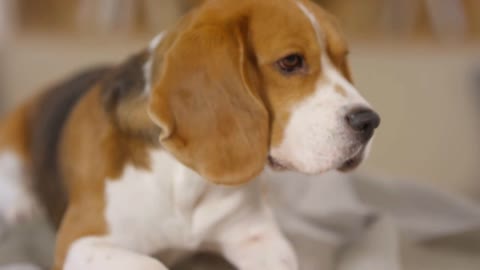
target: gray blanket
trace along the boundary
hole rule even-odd
[[[378,270],[403,270],[450,269],[475,270],[480,269],[480,206],[464,198],[409,181],[332,173],[319,177],[311,177],[290,173],[276,174],[272,173],[265,181],[270,186],[269,199],[274,207],[280,224],[294,245],[298,254],[302,270]],[[16,229],[0,238],[0,265],[11,265],[11,270],[30,269],[12,265],[10,263],[31,262],[45,267],[50,264],[53,242],[53,234],[43,222],[39,221]],[[201,254],[187,260],[176,266],[175,270],[214,270],[233,269],[221,259],[207,254]],[[8,269],[4,266],[0,270]]]

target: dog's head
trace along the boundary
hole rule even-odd
[[[146,69],[147,90],[150,97],[149,112],[152,119],[161,129],[160,143],[179,160],[212,182],[224,184],[238,184],[251,180],[268,164],[276,169],[287,169],[312,174],[334,169],[347,170],[356,167],[363,158],[366,148],[380,120],[352,84],[347,61],[348,48],[332,16],[311,2],[300,0],[270,0],[258,1],[210,0],[189,14],[172,30],[153,42],[151,48],[151,59]]]

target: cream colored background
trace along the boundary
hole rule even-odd
[[[448,44],[442,44],[432,39],[428,42],[420,42],[411,38],[414,34],[399,36],[392,29],[378,24],[378,9],[375,5],[388,0],[332,0],[333,8],[344,24],[349,38],[356,39],[351,44],[351,61],[354,78],[359,89],[381,114],[383,121],[376,137],[371,157],[360,170],[364,172],[392,176],[398,179],[410,178],[420,182],[427,182],[451,192],[458,192],[480,198],[480,120],[480,85],[474,90],[471,75],[475,67],[480,68],[480,43],[467,45],[462,40]],[[100,34],[89,36],[55,31],[49,26],[36,34],[26,31],[8,37],[9,31],[0,29],[0,112],[11,108],[42,88],[85,67],[106,62],[118,62],[132,53],[146,46],[150,37],[127,34]],[[478,242],[467,233],[460,245],[452,248],[430,246],[426,247],[405,243],[406,248],[402,248],[406,269],[474,269],[478,263],[466,255],[478,256]],[[46,235],[20,230],[0,252],[2,256],[10,261],[16,258],[14,254],[18,250],[33,258],[51,258],[29,248],[25,249],[22,245],[34,241],[42,246],[41,251],[48,253]],[[168,5],[172,10],[163,10],[169,20],[180,11]],[[328,256],[328,250],[317,250],[314,256]],[[472,28],[479,37],[478,16],[471,16],[478,22]],[[471,14],[480,14],[480,8],[469,8]],[[45,2],[72,3],[66,0],[46,0]],[[403,39],[399,42],[388,41],[392,36]],[[174,3],[169,0],[158,0],[158,3]],[[469,0],[472,6],[478,5],[477,0]],[[426,31],[422,25],[415,33]],[[16,0],[0,0],[0,4],[5,3]],[[39,4],[37,0],[24,0],[28,2]],[[34,230],[39,230],[39,224],[33,224]],[[32,14],[42,13],[32,8]],[[379,31],[386,35],[379,38]],[[0,6],[0,22],[3,13]],[[359,42],[360,38],[369,42]],[[14,238],[20,236],[23,240]]]
[[[475,90],[472,83],[474,67],[480,68],[480,46],[470,45],[439,45],[432,43],[403,43],[370,42],[366,43],[352,43],[351,64],[357,86],[380,113],[382,117],[382,124],[376,137],[371,157],[362,169],[364,171],[412,178],[419,181],[431,182],[440,187],[457,192],[463,192],[473,195],[480,194],[480,144],[478,140],[480,133],[480,87]],[[100,63],[120,61],[131,53],[144,47],[148,42],[148,38],[111,38],[104,36],[98,36],[94,38],[75,38],[50,35],[22,35],[13,39],[6,45],[2,95],[9,107],[19,103],[28,96],[51,83],[85,67]]]

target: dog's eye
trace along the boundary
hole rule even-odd
[[[290,74],[300,70],[305,67],[304,66],[305,62],[303,56],[299,54],[291,54],[277,61],[277,65],[278,67],[283,73]]]

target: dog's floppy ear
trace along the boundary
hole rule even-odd
[[[151,117],[162,129],[160,140],[163,147],[169,151],[179,160],[210,181],[218,184],[233,185],[244,183],[252,179],[263,170],[267,158],[269,133],[268,113],[259,96],[259,80],[253,76],[257,73],[247,55],[245,42],[240,27],[233,26],[228,25],[205,25],[190,29],[179,35],[166,54],[159,77],[153,84],[149,109]]]

